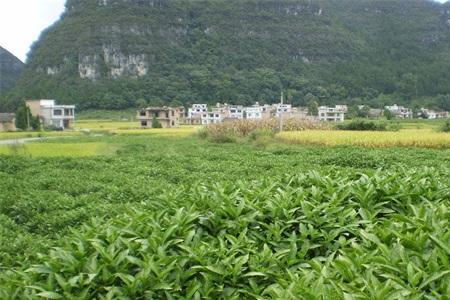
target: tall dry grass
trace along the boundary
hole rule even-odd
[[[259,132],[270,133],[274,134],[279,131],[279,119],[255,120],[248,120],[244,119],[242,120],[236,120],[215,124],[211,124],[205,127],[201,133],[200,132],[201,137],[208,138],[217,142],[232,142],[239,138],[246,137],[253,133]],[[283,121],[283,130],[286,131],[320,130],[327,130],[331,129],[328,124],[315,120],[290,118]]]

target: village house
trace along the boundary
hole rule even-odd
[[[223,121],[224,117],[222,114],[216,111],[211,111],[213,112],[208,112],[203,114],[201,119],[202,125],[206,125],[213,124],[221,123]]]
[[[378,119],[382,117],[384,113],[385,112],[381,109],[378,109],[370,108],[368,112],[368,117],[372,119]]]
[[[195,116],[200,115],[207,112],[208,110],[207,104],[193,104],[191,108],[188,109],[188,118],[192,118]]]
[[[332,122],[343,122],[345,118],[345,114],[346,114],[348,110],[346,105],[336,105],[335,107],[321,106],[318,109],[319,120],[323,121]]]
[[[47,127],[53,127],[62,129],[66,129],[73,128],[75,120],[75,105],[56,105],[56,100],[50,100],[42,99],[40,100],[30,100],[26,101],[26,106],[29,108],[32,115],[39,117],[42,124]]]
[[[15,114],[13,113],[0,113],[0,132],[3,131],[14,131],[16,130],[15,121]]]
[[[307,116],[308,112],[308,108],[293,108],[291,104],[274,104],[270,105],[266,104],[261,106],[257,101],[253,106],[230,105],[224,102],[224,104],[218,103],[215,106],[208,110],[208,106],[205,104],[194,104],[188,111],[188,116],[186,120],[186,124],[197,125],[202,125],[215,124],[227,121],[239,119],[259,120],[264,119],[278,118],[282,115],[284,119],[296,118],[303,119],[312,118]]]
[[[180,121],[184,116],[184,108],[178,107],[169,107],[163,106],[165,107],[150,107],[143,109],[139,110],[137,117],[139,121],[142,128],[153,128],[153,120],[155,119],[158,121],[162,128],[174,128],[179,127]]]
[[[232,119],[243,119],[244,117],[244,107],[239,105],[234,105],[236,106],[229,106],[228,109],[228,114],[227,118]]]
[[[284,115],[289,115],[292,111],[292,105],[290,104],[284,104],[278,103],[273,105],[274,109],[275,107],[275,117],[279,117],[281,115],[286,116]]]
[[[424,118],[431,119],[435,119],[448,118],[449,116],[449,112],[443,111],[437,111],[430,109],[421,108],[421,113]]]
[[[186,119],[184,123],[191,125],[201,125],[203,116],[208,112],[208,109],[207,104],[193,104],[188,110],[187,118]]]
[[[385,106],[385,109],[389,111],[397,118],[405,119],[408,118],[412,118],[413,116],[413,114],[412,109],[401,106],[399,106],[396,104],[395,104],[391,106]]]
[[[255,103],[255,104],[250,107],[245,107],[244,110],[244,118],[247,119],[252,119],[256,120],[264,118],[263,117],[263,107],[260,106],[258,102]]]

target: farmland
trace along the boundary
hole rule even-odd
[[[294,132],[284,132],[278,136],[283,141],[291,143],[302,144],[330,146],[343,145],[370,147],[412,147],[433,148],[450,149],[450,134],[446,133],[438,132],[432,129],[405,129],[395,132],[375,132],[353,131],[335,131],[329,132],[317,130]]]
[[[0,148],[0,200],[0,299],[402,299],[444,299],[450,292],[450,175],[450,155],[448,150],[413,147],[364,147],[344,145],[323,146],[280,143],[279,136],[262,148],[246,142],[217,144],[192,136],[196,128],[181,128],[172,132],[168,130],[119,129],[123,124],[113,125],[106,123],[104,135],[88,134],[69,138],[25,144],[26,153],[6,153],[10,147]]]

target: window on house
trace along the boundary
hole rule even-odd
[[[142,127],[146,127],[147,125],[147,121],[141,121],[141,125]]]
[[[146,116],[146,112],[144,111],[140,111],[140,116]]]
[[[172,116],[176,115],[175,114],[175,112],[173,111],[171,111]]]
[[[168,117],[169,119],[169,112],[167,112],[165,114],[167,119]]]
[[[175,124],[175,122],[173,121],[171,123],[173,127]]]
[[[62,110],[60,109],[56,109],[53,111],[53,115],[57,116],[61,116],[62,114]]]

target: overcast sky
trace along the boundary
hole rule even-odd
[[[52,24],[57,20],[64,10],[64,6],[65,0],[0,0],[0,45],[15,55],[20,59],[24,61],[32,43],[38,39],[40,32]]]
[[[64,9],[65,0],[0,0],[0,45],[10,51],[20,59],[24,61],[32,43],[38,39],[40,32],[58,20]],[[436,0],[444,3],[447,0]]]

